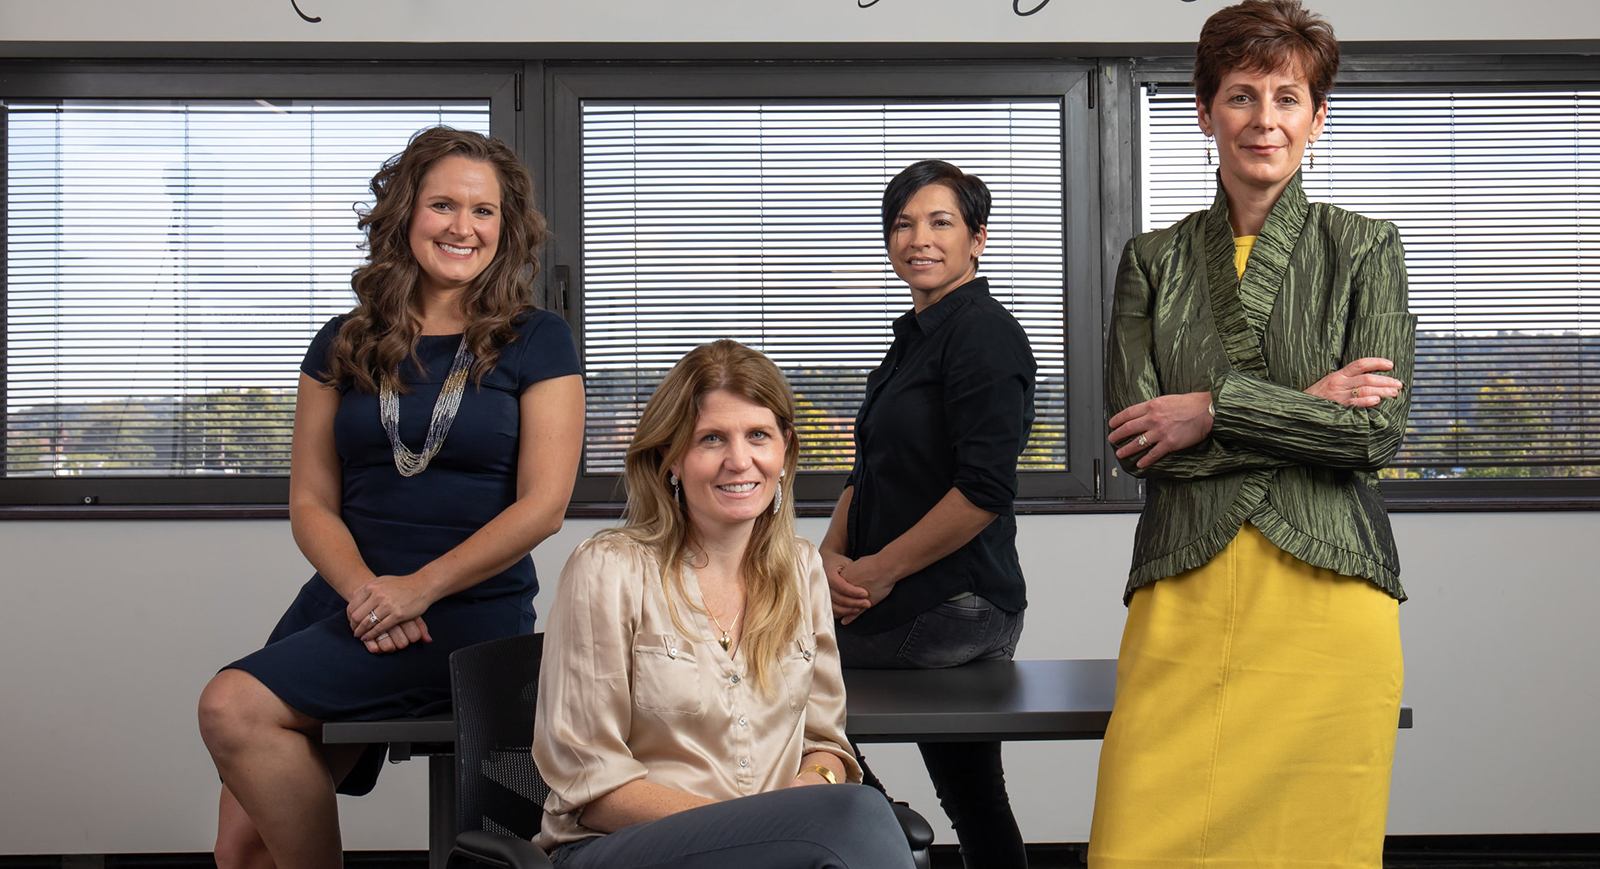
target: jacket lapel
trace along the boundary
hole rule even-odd
[[[1248,320],[1260,334],[1264,334],[1276,301],[1286,288],[1290,258],[1299,239],[1309,211],[1309,206],[1302,187],[1301,174],[1297,171],[1268,215],[1252,249],[1247,267],[1239,288],[1239,295]]]
[[[1270,212],[1253,247],[1242,282],[1235,266],[1235,249],[1226,196],[1220,185],[1213,205],[1199,225],[1202,236],[1193,240],[1204,264],[1208,297],[1218,332],[1231,367],[1245,373],[1267,378],[1268,370],[1261,340],[1273,306],[1286,279],[1289,259],[1309,211],[1298,171]]]
[[[1223,348],[1233,369],[1264,378],[1267,372],[1259,338],[1248,322],[1239,295],[1239,281],[1235,265],[1233,234],[1229,223],[1226,197],[1219,184],[1216,201],[1199,225],[1200,235],[1194,239],[1198,259],[1205,263],[1205,280],[1211,310]]]

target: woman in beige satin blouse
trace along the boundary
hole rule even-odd
[[[795,535],[792,501],[783,494],[797,464],[793,395],[778,368],[762,354],[727,339],[694,349],[667,375],[645,409],[626,457],[628,499],[624,524],[581,544],[564,569],[547,627],[533,753],[550,790],[538,843],[559,867],[691,866],[710,860],[755,867],[911,866],[910,850],[888,804],[878,792],[859,786],[860,772],[844,734],[845,702],[827,582],[815,547]]]

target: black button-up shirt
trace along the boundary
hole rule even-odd
[[[980,595],[1009,612],[1025,607],[1024,582],[1015,547],[1017,466],[1033,421],[1036,364],[1024,331],[1014,317],[989,294],[987,278],[978,278],[954,290],[921,312],[907,312],[893,323],[894,340],[882,364],[870,374],[855,428],[855,463],[846,484],[854,488],[848,515],[848,555],[855,559],[876,553],[920,521],[954,487],[974,505],[998,516],[971,541],[939,561],[901,580],[887,597],[840,631],[870,635],[899,625],[943,601],[968,591]]]

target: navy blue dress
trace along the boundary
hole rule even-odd
[[[581,372],[570,329],[562,319],[546,311],[529,311],[518,324],[518,335],[503,351],[479,388],[469,379],[457,416],[439,452],[424,471],[407,479],[396,471],[391,446],[380,421],[378,396],[340,386],[341,399],[334,425],[342,479],[342,516],[366,564],[377,576],[411,574],[467,539],[515,501],[521,393],[540,380]],[[439,713],[449,707],[448,657],[456,648],[534,630],[532,599],[538,589],[532,557],[525,556],[507,570],[433,604],[423,615],[433,641],[388,654],[372,654],[353,635],[345,614],[346,601],[318,574],[306,582],[262,649],[228,666],[249,672],[294,709],[319,720],[368,720]],[[417,352],[424,368],[402,364],[402,376],[411,389],[400,395],[400,435],[409,448],[421,451],[435,401],[461,339],[459,335],[420,337]],[[326,382],[328,349],[346,317],[330,319],[309,346],[301,371]],[[371,746],[339,788],[340,793],[364,794],[374,785],[386,746]]]

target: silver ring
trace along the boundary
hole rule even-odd
[[[1137,443],[1142,447],[1147,447],[1150,445],[1148,440],[1145,435],[1141,434],[1137,439]]]
[[[374,625],[378,624],[382,619],[378,615],[375,609],[370,612],[367,618],[369,622]]]
[[[381,633],[375,638],[374,642],[378,642],[390,637],[389,632],[386,631]]]

